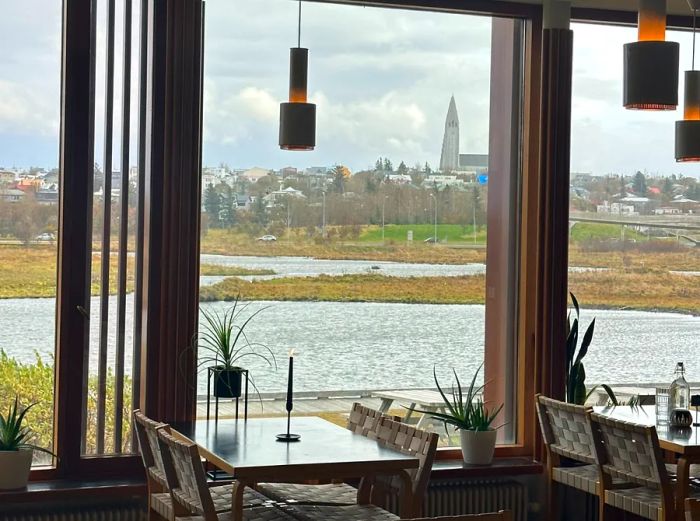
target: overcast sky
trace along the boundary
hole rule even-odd
[[[345,164],[356,170],[372,165],[379,155],[395,162],[438,164],[445,116],[450,96],[455,94],[461,126],[461,153],[487,153],[491,24],[489,18],[469,16],[304,3],[301,44],[310,48],[309,98],[318,105],[317,150],[310,153],[280,151],[277,145],[279,103],[287,97],[289,47],[296,45],[297,3],[289,0],[207,0],[205,67],[204,161],[208,166],[224,162],[233,167],[270,167]],[[622,70],[622,44],[635,39],[635,29],[575,25],[572,171],[598,174],[643,171],[648,173],[698,175],[700,165],[677,165],[673,158],[674,122],[683,112],[657,113],[626,111],[621,106]],[[60,58],[60,2],[56,0],[26,0],[6,4],[0,24],[0,159],[0,166],[56,166],[58,145]],[[681,42],[681,69],[690,68],[690,35],[671,33],[668,37]],[[103,113],[102,99],[98,96],[97,114]],[[100,144],[102,122],[98,121],[97,140]],[[97,146],[96,159],[101,162],[101,145]],[[102,88],[102,78],[98,75],[98,93]],[[117,132],[121,122],[115,117]]]

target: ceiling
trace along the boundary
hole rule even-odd
[[[580,7],[598,9],[626,11],[637,11],[639,3],[638,0],[574,0],[570,3],[575,7]],[[691,13],[688,0],[667,0],[667,8],[668,14],[677,15],[690,15]],[[541,4],[543,0],[509,0],[520,3]]]

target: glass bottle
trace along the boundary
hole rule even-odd
[[[669,390],[669,400],[670,410],[672,411],[676,409],[688,409],[690,404],[690,387],[684,376],[684,366],[683,362],[678,362],[675,371],[675,379],[671,384]]]

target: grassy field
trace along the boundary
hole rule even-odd
[[[413,231],[413,242],[422,242],[435,235],[435,230],[434,225],[427,224],[413,225],[395,225],[391,224],[384,227],[385,241],[392,241],[398,243],[406,243],[408,231]],[[457,225],[439,224],[437,227],[437,236],[440,241],[448,244],[452,243],[463,244],[474,244],[474,227],[470,225],[466,226]],[[360,242],[381,242],[382,238],[382,230],[381,226],[369,226],[365,227],[358,240]],[[486,245],[486,227],[477,227],[476,244]]]
[[[435,304],[484,304],[485,276],[399,278],[379,275],[346,275],[342,276],[297,277],[248,282],[235,278],[229,278],[217,284],[201,288],[200,296],[201,301],[233,300],[239,295],[245,300],[364,302],[424,303]],[[600,272],[571,273],[568,288],[575,293],[580,302],[588,308],[606,308],[669,311],[697,314],[700,295],[700,286],[696,277],[651,272],[643,273],[612,271]]]
[[[55,246],[33,246],[29,247],[15,246],[1,246],[0,251],[0,298],[54,297],[56,293],[56,283],[57,255]],[[201,265],[201,272],[205,275],[238,276],[275,274],[270,270],[253,270],[232,266],[208,265]],[[95,254],[92,260],[92,295],[98,295],[100,290],[100,254]],[[113,256],[110,260],[110,293],[115,294],[117,290],[117,278],[118,274],[117,257]],[[130,256],[127,260],[127,290],[132,292],[134,283],[134,258]]]
[[[588,240],[620,240],[623,236],[623,226],[614,224],[597,223],[577,222],[570,230],[570,241],[576,243]],[[624,229],[624,236],[625,240],[645,241],[648,240],[647,236],[639,233],[627,227]]]

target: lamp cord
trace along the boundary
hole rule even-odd
[[[301,33],[301,0],[299,0],[298,9],[298,45],[299,49],[301,47],[300,43]]]

